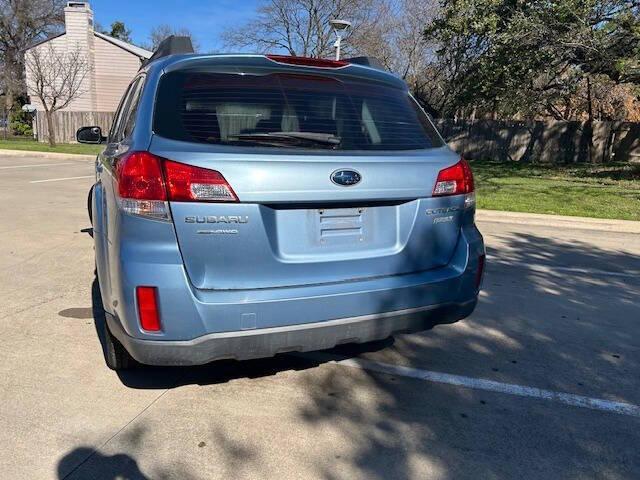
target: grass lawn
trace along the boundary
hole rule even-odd
[[[486,161],[470,161],[476,180],[478,208],[496,210],[631,220],[640,221],[640,165],[618,164],[596,166],[592,165],[553,166],[522,164],[516,162],[502,163]]]
[[[0,149],[36,151],[75,154],[88,154],[93,155],[99,153],[104,149],[104,145],[69,144],[60,144],[53,148],[49,147],[48,143],[42,143],[31,140],[19,139],[11,139],[5,140],[0,137]]]

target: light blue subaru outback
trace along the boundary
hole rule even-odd
[[[124,369],[139,363],[153,365],[196,365],[224,358],[247,359],[272,356],[283,352],[327,349],[339,344],[379,340],[400,332],[413,332],[462,319],[474,311],[482,279],[485,254],[483,240],[474,223],[475,202],[473,177],[468,164],[448,148],[403,81],[363,57],[341,61],[270,55],[194,55],[186,38],[174,37],[166,40],[133,80],[120,104],[107,139],[97,127],[82,127],[76,137],[84,143],[108,142],[96,162],[96,180],[88,201],[93,225],[97,271],[106,317],[106,355],[109,368]]]

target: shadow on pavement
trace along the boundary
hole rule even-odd
[[[143,425],[136,425],[120,434],[119,439],[122,443],[122,448],[126,449],[127,453],[108,454],[88,446],[80,446],[71,451],[59,460],[57,467],[57,480],[89,479],[94,480],[161,480],[175,478],[182,480],[191,480],[195,478],[189,471],[189,466],[176,463],[167,468],[156,465],[145,475],[133,455],[144,448],[145,436],[149,433]]]
[[[293,413],[298,430],[309,432],[328,432],[348,447],[327,459],[320,451],[308,459],[317,478],[409,479],[414,478],[598,478],[633,479],[640,470],[637,419],[528,399],[510,400],[514,397],[368,372],[364,370],[327,365],[292,354],[271,359],[242,362],[225,361],[194,368],[148,368],[119,374],[124,385],[141,389],[164,389],[193,384],[207,385],[239,378],[259,379],[286,370],[299,371],[293,381],[305,397]],[[640,363],[639,280],[635,278],[568,272],[567,268],[619,270],[640,268],[637,256],[601,249],[580,241],[566,242],[529,234],[502,238],[505,247],[491,253],[479,308],[471,317],[455,325],[444,325],[422,334],[406,335],[369,345],[343,346],[330,351],[341,357],[362,357],[382,362],[587,395],[638,403]],[[215,461],[242,462],[237,453],[261,451],[266,436],[238,436],[228,431],[210,441],[227,453]],[[100,294],[94,281],[93,295],[96,330],[100,334]],[[112,465],[110,458],[97,453],[106,467],[118,471],[120,460]],[[215,431],[219,421],[213,415],[206,420]],[[385,312],[397,299],[390,299],[379,308]],[[135,473],[135,458],[127,459]],[[253,392],[247,388],[248,406]]]
[[[57,471],[59,480],[73,478],[73,474],[88,462],[99,466],[99,472],[92,474],[91,478],[95,479],[99,478],[113,480],[119,479],[126,480],[150,480],[150,477],[148,477],[141,472],[135,459],[129,455],[125,454],[105,455],[96,451],[90,447],[79,447],[69,453],[59,461]],[[84,472],[76,478],[87,478]]]
[[[304,371],[299,378],[300,387],[309,394],[310,402],[298,413],[305,424],[316,430],[330,428],[352,448],[334,463],[318,462],[318,478],[343,478],[343,471],[356,472],[358,477],[372,479],[459,478],[637,478],[640,467],[638,419],[504,395],[407,379],[350,368],[324,368],[314,375]],[[471,317],[454,325],[443,325],[423,334],[399,336],[391,348],[363,356],[375,361],[567,392],[640,404],[640,279],[569,272],[568,268],[620,271],[640,268],[640,260],[633,255],[600,249],[581,241],[561,242],[545,237],[529,234],[502,238],[506,248],[492,250],[479,306]],[[359,393],[369,391],[375,400]],[[536,265],[547,266],[541,270],[530,268]]]

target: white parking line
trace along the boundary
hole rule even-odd
[[[68,177],[62,178],[58,178],[41,180],[31,181],[28,183],[34,184],[38,183],[53,182],[79,179],[92,178],[95,176],[93,175],[90,175],[86,176]]]
[[[335,356],[319,353],[301,354],[300,356],[322,361],[329,361],[339,365],[381,373],[418,379],[426,381],[506,394],[558,402],[571,406],[603,411],[636,417],[640,417],[640,406],[632,404],[607,400],[519,385],[505,383],[489,380],[424,370],[409,367],[380,363],[362,359],[354,359],[334,360]]]
[[[54,163],[40,164],[20,165],[4,166],[0,166],[0,170],[9,169],[34,168],[37,167],[58,166],[76,164],[76,162],[64,162],[60,163]]]

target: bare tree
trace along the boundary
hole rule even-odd
[[[433,63],[434,47],[424,36],[424,28],[436,16],[439,0],[263,0],[254,19],[239,28],[229,29],[223,33],[224,44],[229,49],[251,49],[261,52],[283,50],[292,55],[316,57],[328,57],[332,55],[335,37],[328,21],[333,18],[343,18],[351,21],[353,25],[343,42],[347,55],[366,55],[378,58],[387,69],[397,74],[407,82],[414,93],[421,99],[432,98],[430,90],[435,85],[430,67]]]
[[[143,47],[151,51],[155,51],[160,43],[165,39],[171,35],[182,36],[186,36],[191,38],[193,47],[196,52],[199,51],[200,47],[199,43],[194,38],[191,31],[184,27],[177,28],[166,24],[161,24],[152,29],[149,36],[149,43]]]
[[[438,0],[388,0],[379,4],[375,23],[361,26],[360,31],[354,31],[352,40],[354,48],[360,53],[378,58],[386,68],[395,73],[408,82],[410,86],[418,86],[424,73],[432,58],[433,47],[424,37],[424,26],[433,19],[438,7]]]
[[[380,10],[379,5],[385,0],[264,0],[258,8],[256,18],[242,26],[227,29],[223,34],[223,41],[226,49],[252,49],[259,52],[283,50],[291,55],[321,58],[331,56],[335,38],[329,22],[333,17],[350,20],[353,26],[344,38],[346,54],[354,52],[352,40],[354,33],[362,30],[375,23]]]
[[[0,88],[5,92],[5,105],[7,110],[11,109],[15,96],[24,93],[24,51],[31,44],[60,30],[63,23],[63,8],[65,4],[65,0],[0,0],[0,63],[2,67],[0,71]]]
[[[83,86],[84,80],[89,71],[89,66],[86,56],[79,48],[56,50],[50,42],[37,48],[31,49],[25,57],[26,68],[30,78],[28,88],[29,94],[37,97],[40,101],[45,112],[50,147],[55,145],[54,113],[66,107],[74,100],[84,93]]]

